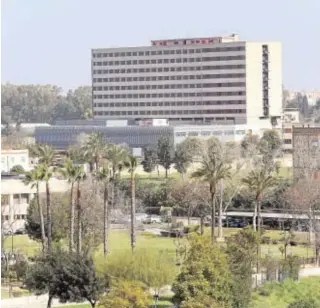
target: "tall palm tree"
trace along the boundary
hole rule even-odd
[[[117,145],[112,144],[106,148],[105,151],[105,157],[108,161],[110,163],[111,171],[111,176],[110,180],[112,184],[111,189],[111,202],[112,208],[114,208],[115,202],[115,194],[117,177],[122,169],[124,161],[127,159],[128,154],[126,150],[121,147]]]
[[[70,159],[67,159],[65,163],[64,168],[60,170],[60,173],[65,177],[63,178],[67,179],[70,184],[70,189],[69,220],[69,251],[72,252],[74,248],[74,226],[75,214],[74,197],[73,192],[74,194],[74,186],[77,180],[78,172],[78,166],[74,164],[73,163]]]
[[[130,173],[130,182],[131,202],[131,245],[132,251],[133,253],[136,245],[135,222],[135,210],[136,212],[135,205],[135,171],[138,165],[137,158],[131,155],[130,155],[126,161],[124,162],[124,166],[127,167]]]
[[[103,233],[103,247],[104,257],[106,257],[108,253],[108,238],[110,226],[110,209],[108,206],[108,188],[110,177],[110,171],[108,167],[109,166],[104,166],[104,167],[99,170],[98,170],[96,175],[98,180],[99,181],[103,183],[104,194],[103,201],[103,226],[104,224]]]
[[[231,174],[230,171],[231,167],[227,164],[225,162],[221,154],[219,143],[217,143],[217,146],[213,147],[208,144],[208,153],[204,154],[202,159],[200,168],[193,173],[191,177],[201,179],[209,184],[209,188],[211,197],[211,236],[212,242],[214,242],[215,230],[216,203],[216,198],[217,186],[220,180],[230,178]]]
[[[261,230],[261,205],[263,194],[267,189],[272,187],[277,184],[277,180],[267,168],[262,168],[250,171],[247,177],[243,178],[242,182],[250,188],[255,194],[255,199],[256,203],[255,208],[255,213],[253,219],[253,227],[256,232],[256,212],[258,217],[258,229],[259,235]]]
[[[91,171],[93,171],[93,169],[99,170],[99,166],[100,162],[103,157],[105,150],[106,142],[105,144],[103,133],[98,132],[100,133],[93,133],[89,135],[88,139],[83,147],[84,156],[86,157],[87,161],[89,161]]]
[[[52,255],[52,217],[51,200],[50,187],[49,182],[53,175],[53,171],[51,167],[44,163],[39,165],[38,166],[39,170],[39,174],[42,181],[44,181],[46,186],[46,198],[47,218],[47,223],[46,221],[47,227],[47,251],[48,255]]]
[[[33,170],[26,172],[24,177],[23,182],[26,185],[31,185],[31,188],[36,188],[36,200],[40,218],[40,222],[41,238],[43,253],[45,253],[46,249],[46,238],[44,222],[44,218],[42,206],[40,202],[40,193],[39,186],[42,180],[41,170],[40,170],[39,166],[36,166]]]
[[[54,149],[50,146],[46,144],[38,144],[36,145],[29,148],[29,149],[31,156],[37,157],[39,159],[39,163],[44,164],[45,164],[48,166],[52,166],[54,163],[55,153]]]
[[[86,175],[84,171],[83,166],[76,166],[76,176],[75,176],[77,187],[76,203],[77,211],[77,244],[76,249],[78,254],[80,254],[82,245],[82,216],[81,199],[80,201],[81,196],[80,183],[82,181],[86,178]]]

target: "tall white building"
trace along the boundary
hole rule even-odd
[[[271,127],[270,123],[281,117],[282,93],[282,75],[281,44],[268,42],[251,42],[241,41],[237,35],[232,35],[226,37],[192,38],[152,41],[151,46],[114,48],[101,48],[92,50],[92,64],[93,110],[95,119],[132,119],[139,120],[143,119],[168,118],[171,124],[245,124]]]

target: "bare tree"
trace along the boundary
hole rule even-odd
[[[285,195],[291,206],[296,214],[306,214],[308,218],[310,237],[312,240],[315,249],[316,255],[317,265],[319,265],[320,245],[320,179],[315,179],[311,177],[305,177],[296,182],[294,185],[287,190]]]

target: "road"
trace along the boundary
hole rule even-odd
[[[1,300],[1,308],[45,308],[47,304],[47,299],[48,299],[47,295],[42,295],[40,296],[31,296],[21,297],[9,299]],[[300,277],[320,276],[320,268],[306,268],[300,270]],[[54,299],[52,305],[52,307],[62,307],[68,305],[70,305],[70,303],[64,304],[59,303],[58,299]],[[73,304],[76,305],[78,304]]]

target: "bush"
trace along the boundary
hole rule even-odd
[[[13,267],[14,272],[15,270],[16,276],[18,281],[23,278],[26,274],[27,269],[28,265],[28,263],[26,261],[22,260],[17,262],[16,262]]]
[[[183,232],[187,234],[194,232],[197,232],[199,230],[200,226],[201,225],[189,225],[185,227],[184,228]]]
[[[298,246],[298,245],[297,241],[293,240],[292,240],[288,243],[292,246]]]
[[[291,303],[288,307],[289,308],[316,308],[318,307],[316,303],[312,300],[308,299],[301,299],[303,300],[298,300]]]
[[[276,245],[279,244],[279,241],[274,239],[272,240],[272,244]]]
[[[263,236],[261,239],[261,243],[264,244],[270,244],[271,239],[269,239],[271,238],[267,236]]]

